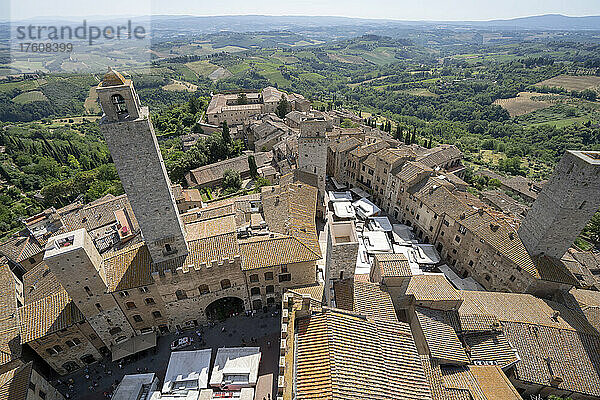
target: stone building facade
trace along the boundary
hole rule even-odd
[[[562,258],[591,218],[600,208],[600,151],[567,151],[555,169],[551,178],[541,191],[522,223],[519,230],[519,234],[530,254],[536,256],[541,254],[557,259]]]
[[[366,137],[363,143],[358,145],[349,151],[339,144],[333,145],[328,156],[340,159],[328,160],[330,166],[345,165],[344,171],[339,171],[338,179],[352,187],[357,187],[369,193],[373,202],[394,218],[412,227],[421,241],[433,244],[446,262],[462,277],[471,276],[488,290],[504,290],[545,294],[568,288],[577,282],[565,266],[558,261],[529,254],[516,230],[518,226],[516,221],[491,209],[474,196],[464,190],[464,185],[456,185],[454,177],[461,174],[460,151],[453,146],[443,145],[429,150],[413,145],[394,148],[383,139]]]
[[[108,291],[106,283],[106,271],[104,267],[102,258],[85,229],[79,230],[62,234],[55,237],[49,243],[45,253],[44,260],[95,331],[108,348],[115,344],[126,340],[134,335],[134,330],[112,295]]]
[[[359,245],[355,225],[353,221],[345,221],[335,222],[330,218],[328,222],[327,244],[325,268],[325,297],[329,302],[329,295],[335,281],[351,278],[354,276],[355,268],[358,256],[358,249]]]
[[[303,120],[300,125],[300,134],[298,138],[298,169],[307,172],[317,175],[319,194],[319,204],[324,200],[327,157],[328,139],[326,135],[327,123],[323,118],[314,118]]]
[[[97,88],[98,97],[104,112],[100,125],[116,167],[153,259],[157,263],[165,261],[187,254],[187,245],[185,235],[164,163],[149,115],[148,107],[142,107],[132,82],[111,69]]]

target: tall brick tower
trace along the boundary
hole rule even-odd
[[[132,82],[114,70],[110,69],[96,89],[104,114],[100,125],[124,188],[140,226],[145,242],[148,247],[154,263],[160,263],[187,254],[188,250],[184,230],[171,189],[171,184],[169,180],[152,124],[149,118],[148,108],[141,106]]]
[[[87,231],[83,228],[56,236],[49,240],[44,253],[44,260],[54,274],[95,331],[108,348],[135,335],[134,331],[121,309],[113,297],[108,291],[102,257],[99,253]]]
[[[560,259],[574,242],[587,223],[600,207],[600,152],[594,151],[567,151],[557,166],[552,176],[539,195],[533,206],[520,226],[519,235],[529,253],[534,256],[543,254],[555,258]]]
[[[319,204],[323,202],[325,190],[325,184],[327,155],[328,139],[326,135],[327,122],[322,118],[309,118],[301,122],[300,127],[300,134],[298,138],[298,169],[316,175],[318,180],[319,200]]]

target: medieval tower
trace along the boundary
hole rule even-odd
[[[600,152],[588,151],[567,151],[557,166],[552,176],[539,195],[533,206],[520,226],[519,235],[529,253],[533,256],[544,255],[560,259],[574,242],[587,223],[600,207]]]
[[[44,255],[44,260],[59,281],[100,338],[109,349],[114,345],[134,336],[134,331],[114,298],[108,291],[102,257],[99,253],[87,231],[83,228],[53,237],[47,244]]]
[[[326,135],[327,122],[322,118],[309,118],[301,122],[300,127],[300,134],[298,138],[298,169],[302,171],[316,175],[318,184],[319,198],[319,204],[323,203],[325,188],[328,139]]]
[[[138,222],[154,263],[161,263],[187,254],[188,250],[183,227],[172,192],[170,183],[150,118],[148,108],[141,106],[131,80],[127,80],[116,71],[110,70],[96,89],[104,114],[100,123],[102,131],[126,193]]]

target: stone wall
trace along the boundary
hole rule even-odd
[[[66,363],[72,363],[74,370],[85,366],[86,362],[81,359],[87,356],[91,356],[95,360],[100,360],[102,357],[87,335],[80,328],[81,324],[77,324],[66,328],[66,330],[57,332],[28,343],[31,348],[41,357],[58,373],[62,375],[69,373],[65,366]],[[61,350],[56,354],[51,355],[46,350],[59,346]],[[78,344],[74,343],[81,342]]]
[[[587,223],[600,207],[600,152],[583,152],[567,151],[557,166],[552,176],[527,214],[520,227],[519,234],[524,244],[531,255],[538,255],[542,254],[559,259],[563,256],[579,235]]]

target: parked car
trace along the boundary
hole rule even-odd
[[[171,343],[171,350],[176,350],[184,348],[190,346],[192,343],[192,339],[188,337],[184,337],[176,340]]]

